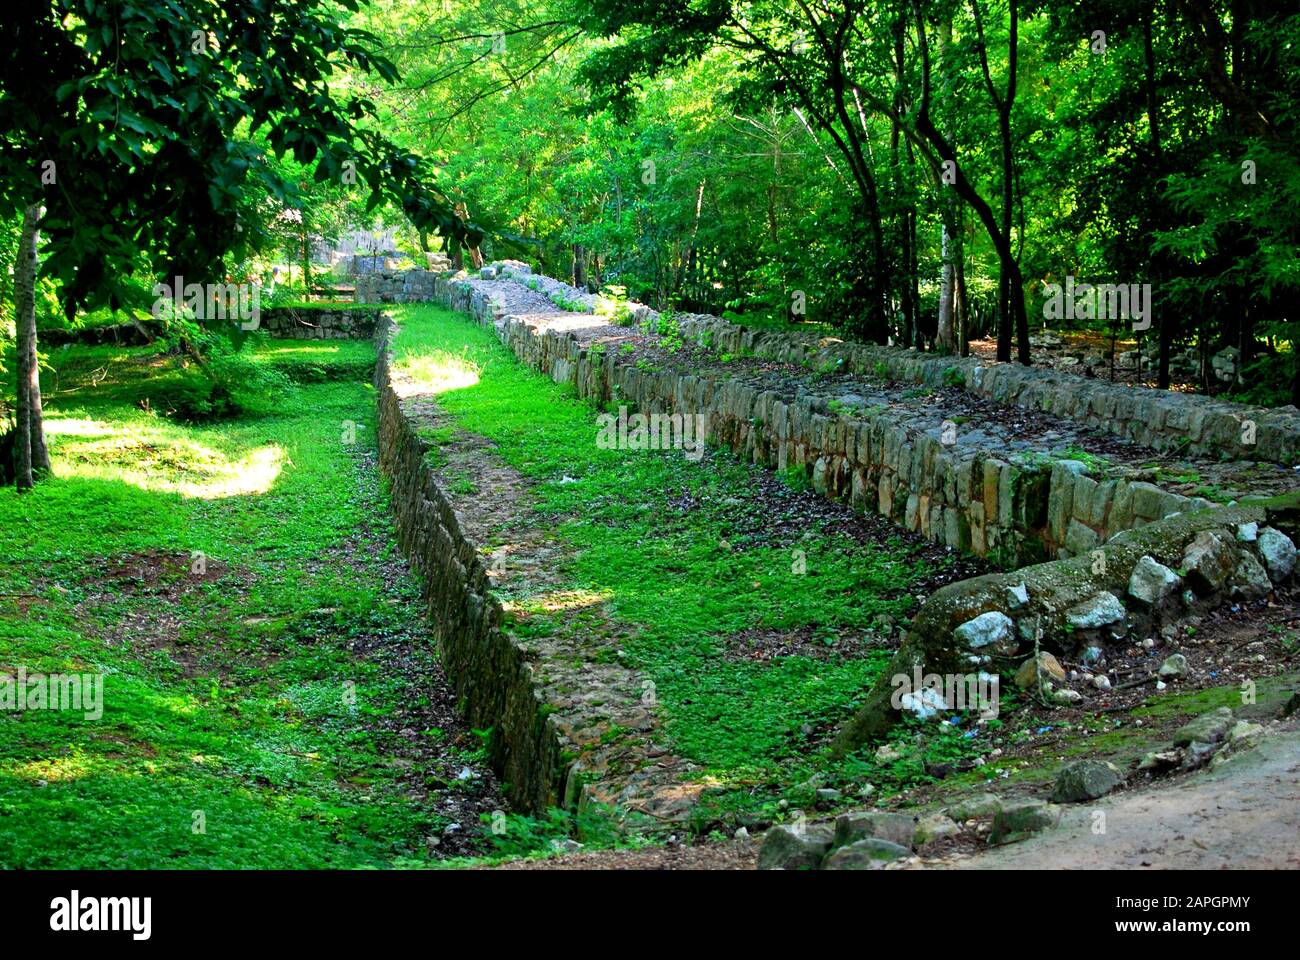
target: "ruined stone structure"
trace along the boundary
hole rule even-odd
[[[259,327],[273,337],[293,339],[370,339],[374,337],[378,320],[382,313],[376,309],[369,310],[344,308],[297,307],[275,307],[261,311]]]
[[[402,271],[383,269],[371,273],[361,274],[355,278],[355,299],[357,303],[368,304],[423,302],[433,298],[436,274],[428,270],[414,268]]]
[[[1300,428],[1293,412],[1257,410],[1195,397],[1176,397],[1037,371],[746,329],[709,317],[678,318],[679,334],[700,344],[805,370],[848,367],[920,386],[962,382],[964,391],[1008,405],[1055,413],[1068,440],[1071,417],[1156,448],[1177,442],[1228,458],[1221,469],[1262,470],[1273,496],[1226,506],[1172,492],[1129,465],[1016,455],[996,434],[973,429],[954,442],[924,405],[846,403],[847,390],[866,391],[853,383],[771,378],[764,365],[728,372],[706,362],[683,370],[645,368],[609,348],[639,323],[652,330],[659,315],[634,303],[600,317],[598,299],[512,263],[498,263],[473,276],[443,274],[432,284],[431,298],[489,324],[520,360],[602,407],[616,401],[640,411],[704,415],[708,441],[775,469],[801,471],[819,492],[876,511],[931,539],[997,559],[1010,571],[947,586],[922,604],[895,659],[839,741],[841,750],[882,733],[898,719],[887,678],[897,672],[970,673],[1017,663],[1040,648],[1071,651],[1170,626],[1225,602],[1260,597],[1294,577],[1300,502],[1292,469]],[[661,795],[661,785],[610,771],[637,768],[627,757],[585,756],[572,731],[546,709],[557,697],[543,670],[529,662],[547,652],[527,649],[501,629],[501,610],[479,552],[424,456],[425,447],[393,381],[387,354],[387,320],[375,327],[380,352],[375,381],[379,406],[381,464],[391,479],[401,545],[422,577],[443,660],[474,724],[495,729],[492,754],[519,803],[534,810],[598,799],[625,805]],[[675,782],[685,782],[689,769],[667,765]],[[680,803],[665,808],[664,822],[684,813]],[[1255,443],[1238,444],[1249,421]]]

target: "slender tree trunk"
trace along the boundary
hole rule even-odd
[[[17,261],[15,265],[15,292],[17,347],[17,390],[15,452],[16,485],[20,489],[30,489],[36,480],[50,472],[51,468],[43,427],[43,408],[40,388],[35,309],[35,291],[39,226],[42,211],[38,204],[25,209]]]
[[[958,240],[958,251],[954,261],[955,270],[954,291],[954,313],[958,334],[958,347],[961,357],[970,356],[970,341],[971,337],[969,304],[964,273],[964,251],[960,243],[961,229],[954,232]]]
[[[304,284],[304,299],[310,302],[312,294],[309,240],[306,212],[303,210],[303,225],[301,243],[301,266]]]
[[[1000,224],[996,213],[975,188],[958,162],[954,146],[936,127],[930,114],[931,70],[928,36],[919,4],[913,4],[921,63],[922,91],[915,119],[917,133],[930,143],[939,159],[951,163],[955,178],[952,182],[955,191],[976,213],[989,236],[1000,261],[1000,300],[998,360],[1010,360],[1010,330],[1014,329],[1019,336],[1019,361],[1029,365],[1028,322],[1023,293],[1023,278],[1010,232],[1014,167],[1010,139],[1010,116],[1015,97],[1018,25],[1016,0],[1011,0],[1009,6],[1010,28],[1008,44],[1008,84],[1005,98],[999,95],[993,83],[985,47],[982,16],[977,1],[972,3],[981,66],[990,98],[997,109],[1003,144],[1003,206]]]
[[[1152,147],[1158,167],[1163,168],[1160,113],[1160,106],[1156,83],[1156,65],[1153,38],[1154,1],[1144,7],[1142,20],[1144,61],[1144,84],[1147,103],[1148,122]],[[1158,340],[1157,385],[1160,389],[1168,389],[1170,385],[1169,363],[1174,334],[1172,319],[1166,315],[1156,315],[1154,304],[1150,304],[1157,329]]]
[[[1018,12],[1015,0],[1011,0],[1009,7],[1009,38],[1007,91],[1000,104],[999,119],[1002,161],[1001,208],[1001,230],[1007,246],[1007,255],[1003,257],[999,283],[1001,306],[998,337],[998,360],[1011,360],[1013,324],[1020,363],[1030,364],[1028,324],[1023,295],[1023,282],[1017,258],[1011,248],[1014,177],[1014,161],[1011,118],[1017,87],[1017,70]]]
[[[956,266],[954,262],[954,205],[947,191],[940,190],[940,202],[942,218],[941,237],[941,277],[936,334],[936,347],[942,353],[957,354],[957,324],[953,315],[956,292]],[[951,99],[951,84],[949,78],[948,62],[952,41],[952,17],[949,13],[942,19],[939,29],[937,56],[937,66],[939,74],[940,99],[946,108]]]
[[[580,244],[572,244],[573,266],[573,286],[585,290],[587,286],[587,277],[586,254],[585,248]]]
[[[955,272],[952,256],[950,232],[946,222],[942,226],[941,241],[941,258],[942,262],[936,334],[936,346],[941,353],[956,354],[955,343],[956,339],[953,318],[953,305],[955,290]]]

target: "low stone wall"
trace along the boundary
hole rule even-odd
[[[431,270],[413,268],[404,271],[382,270],[371,273],[358,274],[355,279],[355,302],[366,304],[422,302],[433,299],[435,280],[440,274]]]
[[[910,435],[884,417],[830,416],[814,397],[787,403],[737,382],[643,370],[605,352],[584,349],[571,328],[603,324],[597,317],[507,316],[494,299],[490,285],[470,283],[462,276],[438,278],[434,298],[493,325],[501,339],[524,362],[599,404],[615,399],[644,411],[707,413],[707,437],[773,466],[803,466],[821,491],[882,512],[934,538],[980,553],[1003,552],[1014,561],[1037,554],[1087,553],[946,587],[923,603],[895,659],[839,741],[842,750],[882,733],[899,718],[888,678],[897,673],[963,673],[996,667],[995,659],[1022,658],[1037,645],[1070,650],[1087,641],[1104,642],[1169,623],[1233,599],[1260,597],[1294,576],[1296,531],[1300,497],[1211,508],[1142,483],[1093,479],[1082,464],[1066,461],[1035,470],[986,455],[959,458],[932,437]],[[425,585],[428,613],[445,666],[472,724],[494,729],[490,751],[515,803],[534,811],[580,803],[584,789],[526,655],[502,629],[503,613],[490,588],[488,573],[424,456],[426,447],[405,414],[389,368],[387,318],[378,323],[379,360],[375,372],[381,465],[391,481],[401,547]]]
[[[42,346],[50,347],[74,344],[94,346],[99,345],[137,346],[147,345],[163,334],[163,325],[157,321],[150,319],[111,325],[95,326],[72,329],[48,329],[39,331],[39,339]]]
[[[640,369],[609,351],[603,354],[584,348],[574,333],[532,316],[506,316],[487,293],[460,277],[439,278],[435,297],[445,304],[497,326],[498,335],[522,361],[601,407],[614,400],[645,414],[703,414],[708,441],[778,470],[797,469],[806,473],[816,492],[884,515],[926,538],[1012,566],[1086,553],[1117,533],[1192,508],[1212,506],[1137,480],[1093,478],[1085,464],[1073,461],[1031,463],[1006,461],[988,452],[944,445],[941,438],[906,429],[884,412],[853,415],[831,412],[825,400],[811,394],[787,400],[739,381]],[[554,300],[582,294],[555,280],[534,287]],[[500,274],[526,282],[539,279],[505,266]],[[590,327],[606,321],[575,314],[574,323]]]
[[[1293,406],[1260,408],[1198,395],[1180,394],[1121,383],[1086,379],[1053,370],[1011,363],[991,364],[975,358],[943,357],[907,349],[849,342],[834,338],[751,329],[707,314],[676,314],[675,321],[682,336],[724,352],[759,357],[817,369],[865,375],[934,386],[957,380],[972,392],[1006,404],[1031,408],[1117,435],[1159,451],[1180,450],[1194,456],[1300,465],[1300,411]],[[558,281],[532,274],[526,265],[507,262],[485,268],[484,277],[515,277],[556,300],[592,307],[597,299]],[[629,304],[631,319],[656,324],[659,313],[639,304]]]
[[[299,339],[369,339],[374,338],[381,313],[378,309],[362,310],[347,308],[342,309],[323,306],[319,307],[275,307],[261,311],[260,328],[274,338]]]
[[[399,545],[424,586],[427,615],[441,654],[441,661],[472,726],[493,729],[489,758],[508,786],[511,801],[526,809],[541,812],[564,801],[566,766],[560,740],[547,721],[523,652],[501,631],[502,609],[490,590],[488,575],[474,545],[462,533],[455,511],[439,488],[425,457],[425,445],[402,411],[400,399],[392,381],[388,343],[391,321],[384,317],[376,333],[378,358],[374,378],[378,407],[378,438],[381,469],[392,480],[391,501],[396,515]]]
[[[1300,411],[1294,407],[1260,408],[1210,398],[1104,381],[1089,380],[1056,371],[1010,363],[990,364],[974,358],[939,357],[911,350],[751,329],[707,315],[679,315],[676,320],[683,335],[728,351],[798,364],[932,385],[959,377],[967,389],[997,401],[1036,409],[1124,437],[1157,450],[1179,449],[1200,456],[1291,464],[1300,463]]]

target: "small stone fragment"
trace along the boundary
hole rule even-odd
[[[1221,707],[1201,715],[1188,722],[1175,733],[1173,740],[1175,746],[1184,747],[1194,743],[1214,744],[1222,741],[1234,724],[1231,708]]]
[[[827,856],[822,864],[822,869],[831,870],[859,870],[880,869],[887,863],[907,856],[911,854],[910,848],[876,838],[867,838],[835,849]]]
[[[1184,553],[1183,568],[1186,572],[1187,583],[1196,594],[1203,597],[1211,595],[1223,588],[1235,567],[1235,560],[1232,547],[1219,536],[1211,531],[1201,531],[1187,547]]]
[[[1122,623],[1125,618],[1126,612],[1123,606],[1113,593],[1102,591],[1066,611],[1066,622],[1077,630],[1096,630]]]
[[[1176,653],[1167,658],[1161,665],[1158,671],[1158,675],[1163,678],[1177,678],[1185,675],[1188,669],[1188,663],[1186,658],[1183,654]]]
[[[1258,539],[1258,548],[1273,582],[1277,583],[1287,578],[1295,570],[1297,553],[1296,546],[1287,535],[1271,527],[1266,527],[1260,531]]]
[[[1037,668],[1035,657],[1025,661],[1016,673],[1015,682],[1022,689],[1029,689],[1036,686],[1040,668],[1044,677],[1060,681],[1065,680],[1065,672],[1057,660],[1051,653],[1041,652],[1037,659]]]
[[[990,844],[999,844],[1010,843],[1046,829],[1056,826],[1060,817],[1060,807],[1040,801],[1028,801],[1002,807],[994,816],[992,829],[989,840]]]
[[[1181,579],[1173,570],[1157,561],[1149,555],[1144,555],[1139,560],[1131,573],[1128,589],[1129,594],[1150,608],[1156,608],[1165,602],[1169,596],[1175,594],[1181,585]]]
[[[910,815],[882,812],[843,814],[836,819],[832,844],[836,847],[845,846],[867,838],[879,839],[904,847],[911,845],[917,822]]]
[[[918,849],[935,840],[959,834],[961,830],[960,825],[949,817],[942,814],[933,814],[921,819],[916,825],[912,840],[912,847]]]
[[[963,645],[974,650],[990,649],[997,652],[1012,653],[1018,644],[1014,621],[1001,611],[990,611],[960,625],[954,632],[955,638]]]

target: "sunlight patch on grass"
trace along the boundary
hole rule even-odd
[[[5,772],[19,779],[32,783],[43,781],[47,783],[68,782],[111,770],[114,766],[104,759],[89,755],[77,750],[68,756],[54,759],[42,759],[13,765]]]
[[[478,384],[482,370],[480,364],[466,356],[467,350],[462,350],[459,354],[440,349],[419,352],[406,348],[396,359],[395,367],[412,386],[417,387],[423,392],[438,394],[453,390],[468,388]]]
[[[507,612],[534,613],[552,613],[576,610],[593,607],[605,602],[613,597],[613,591],[609,589],[572,589],[552,592],[524,600],[503,602],[502,607]]]
[[[68,418],[64,419],[56,418],[50,418],[45,421],[45,430],[47,437],[63,436],[82,437],[102,437],[114,435],[118,429],[102,421],[87,419]]]
[[[113,427],[100,421],[72,418],[51,420],[49,433],[54,441],[56,476],[85,479],[118,480],[147,491],[178,493],[188,498],[213,499],[267,492],[279,476],[286,460],[286,450],[274,443],[258,447],[236,458],[197,441],[177,435],[177,428],[162,429],[139,424],[119,424]]]

